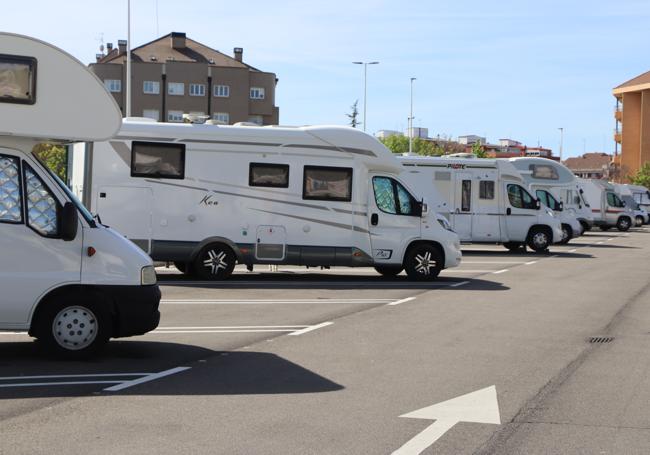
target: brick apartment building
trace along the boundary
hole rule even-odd
[[[650,161],[650,70],[614,88],[613,93],[616,99],[615,119],[616,125],[614,136],[617,154],[615,162],[620,168],[620,180],[624,182],[629,181],[628,176],[635,175],[643,164]],[[620,144],[620,156],[618,153]]]
[[[220,123],[253,122],[261,125],[278,124],[279,110],[275,103],[275,91],[277,79],[275,74],[259,70],[243,62],[243,48],[235,48],[233,58],[187,37],[185,33],[173,32],[131,50],[132,60],[131,115],[153,118],[160,121],[181,122],[184,113],[206,115]],[[126,41],[121,40],[115,48],[108,43],[106,55],[97,54],[97,62],[90,64],[90,68],[105,84],[124,113],[126,92]]]
[[[613,156],[605,153],[595,153],[587,153],[579,157],[574,157],[566,159],[563,164],[569,168],[576,176],[589,179],[605,179],[609,180],[616,175],[615,168],[613,161]]]

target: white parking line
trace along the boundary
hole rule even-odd
[[[462,264],[521,264],[526,262],[524,261],[470,261],[462,260]]]
[[[104,391],[114,392],[118,391],[144,383],[159,379],[163,377],[169,376],[180,372],[185,371],[190,369],[190,367],[177,367],[175,368],[169,369],[161,372],[147,375],[147,376],[136,379],[129,381],[123,382],[120,384],[104,389]]]
[[[613,238],[608,238],[607,241],[611,241],[615,239]]]
[[[539,261],[537,260],[532,260],[534,261],[525,262],[524,265],[532,265],[537,263]]]
[[[452,287],[459,287],[466,284],[470,283],[470,281],[468,280],[464,281],[462,281],[457,283],[453,285],[450,286]]]
[[[161,300],[160,304],[195,305],[262,305],[285,304],[341,304],[345,303],[358,304],[378,304],[391,302],[395,299],[374,299],[370,298],[366,299],[321,299],[318,298],[314,299],[225,299],[165,299]]]
[[[16,376],[0,377],[0,388],[36,387],[51,386],[89,385],[98,384],[114,384],[124,382],[124,379],[116,379],[110,380],[107,378],[126,378],[136,376],[142,377],[150,375],[150,373],[101,373],[99,374],[82,374],[60,375],[46,375],[24,376]],[[4,383],[2,381],[20,381],[23,380],[35,380],[35,382],[26,382]],[[43,381],[48,379],[76,379],[71,381]],[[101,380],[94,380],[94,378],[106,378]],[[77,380],[82,378],[87,378],[90,380]]]
[[[394,306],[411,301],[416,299],[416,297],[408,297],[399,300],[388,303],[388,306]]]
[[[499,274],[504,273],[510,270],[508,269],[503,269],[501,270],[500,270],[492,272],[494,274]]]
[[[223,282],[207,281],[173,280],[162,280],[158,282],[158,286],[174,286],[183,285],[187,286],[208,285],[212,285],[218,288],[224,288],[248,286],[279,286],[283,287],[290,286],[302,286],[307,287],[330,286],[355,287],[372,286],[373,288],[384,287],[397,287],[401,288],[412,287],[422,287],[424,283],[420,282],[398,281],[344,281],[338,280],[306,281],[280,281],[248,280]],[[425,284],[428,287],[444,287],[449,286],[454,283],[448,283],[433,282]],[[489,271],[478,271],[484,273]],[[454,271],[459,271],[455,268]]]
[[[600,241],[595,244],[598,244],[599,245],[604,243],[604,241]]]
[[[328,326],[333,324],[333,322],[327,321],[329,322],[324,322],[316,325],[310,326],[306,328],[301,330],[295,331],[294,332],[289,334],[291,336],[299,336],[312,331]]]
[[[572,253],[577,251],[577,249],[575,248],[567,251],[570,253]]]

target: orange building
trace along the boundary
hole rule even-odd
[[[616,126],[614,134],[614,139],[616,143],[616,157],[614,162],[620,169],[620,181],[629,182],[628,176],[635,175],[643,164],[650,161],[650,70],[614,88],[612,93],[616,98],[616,108],[615,112]]]

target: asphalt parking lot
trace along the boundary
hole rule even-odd
[[[402,275],[391,281],[380,277],[371,269],[318,269],[257,267],[252,273],[238,267],[231,281],[220,283],[192,281],[171,268],[158,268],[163,297],[161,327],[145,336],[111,341],[102,357],[86,362],[62,362],[47,358],[26,334],[0,333],[0,453],[127,453],[322,454],[608,453],[647,453],[650,436],[650,362],[647,355],[650,314],[648,307],[650,228],[624,232],[595,230],[565,246],[554,246],[548,255],[513,254],[499,246],[465,246],[462,267],[443,271],[438,282],[412,283]]]

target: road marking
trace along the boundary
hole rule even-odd
[[[608,238],[607,241],[611,241],[615,239],[613,238]]]
[[[462,281],[457,283],[453,285],[450,286],[452,287],[459,287],[466,284],[470,283],[472,281],[467,280],[466,281]]]
[[[20,376],[0,377],[0,381],[16,380],[39,379],[59,379],[72,378],[95,377],[114,377],[137,376],[146,376],[152,373],[111,373],[109,374],[82,374],[60,375],[48,375],[26,376]],[[112,381],[115,382],[121,382],[119,381]]]
[[[537,263],[539,261],[535,260],[534,261],[530,261],[523,264],[525,265],[532,265]]]
[[[510,270],[508,269],[503,269],[501,270],[500,270],[492,272],[494,274],[499,274],[504,273]]]
[[[119,378],[123,378],[135,376],[146,376],[151,373],[101,373],[99,374],[82,374],[60,375],[46,375],[16,376],[0,377],[0,381],[8,381],[37,380],[34,382],[27,382],[5,383],[0,382],[0,388],[34,387],[55,386],[86,385],[101,384],[113,384],[125,382],[123,379],[112,379],[94,380],[94,378],[108,378],[112,377]],[[90,380],[47,381],[43,381],[49,379],[80,379],[87,378]]]
[[[185,371],[190,369],[190,367],[177,367],[157,373],[154,373],[140,378],[129,381],[123,382],[117,385],[110,387],[104,389],[104,391],[113,392],[118,391],[138,385],[144,383],[149,382],[168,376]]]
[[[44,382],[22,383],[4,384],[0,384],[0,388],[32,387],[51,386],[76,385],[82,385],[105,384],[114,384],[118,381],[103,380],[105,381],[76,381],[54,382]]]
[[[281,326],[199,326],[159,327],[155,330],[196,330],[219,329],[267,329],[290,328],[304,328],[309,326],[303,325],[283,325]]]
[[[424,408],[403,415],[399,417],[432,420],[436,421],[395,451],[391,455],[418,455],[433,444],[458,422],[467,422],[491,424],[501,424],[497,395],[495,385],[473,392]]]
[[[526,262],[524,261],[470,261],[462,260],[462,264],[521,264]]]
[[[379,304],[391,302],[395,299],[375,299],[370,298],[366,299],[240,299],[165,299],[161,300],[160,304],[205,305],[261,305],[284,304],[318,304],[329,303],[333,304],[350,303],[358,304],[375,303]]]
[[[284,288],[290,285],[293,290],[296,286],[313,287],[323,286],[358,287],[368,286],[375,287],[414,287],[421,288],[423,284],[429,287],[444,287],[449,286],[454,283],[447,283],[433,282],[429,283],[402,281],[403,280],[391,281],[346,281],[336,280],[306,281],[287,280],[283,281],[249,280],[223,282],[207,281],[175,280],[161,280],[157,282],[159,286],[185,286],[212,285],[219,288],[239,287],[248,286],[278,286]]]
[[[333,324],[333,322],[324,322],[316,325],[310,326],[301,330],[295,331],[294,332],[289,334],[291,336],[299,336],[312,331],[328,326]]]
[[[408,297],[399,300],[388,303],[388,306],[394,306],[411,301],[416,299],[416,297]]]
[[[598,245],[605,243],[602,241],[600,241],[595,244],[599,244]]]
[[[567,251],[570,253],[573,253],[577,251],[577,249],[575,248]]]

